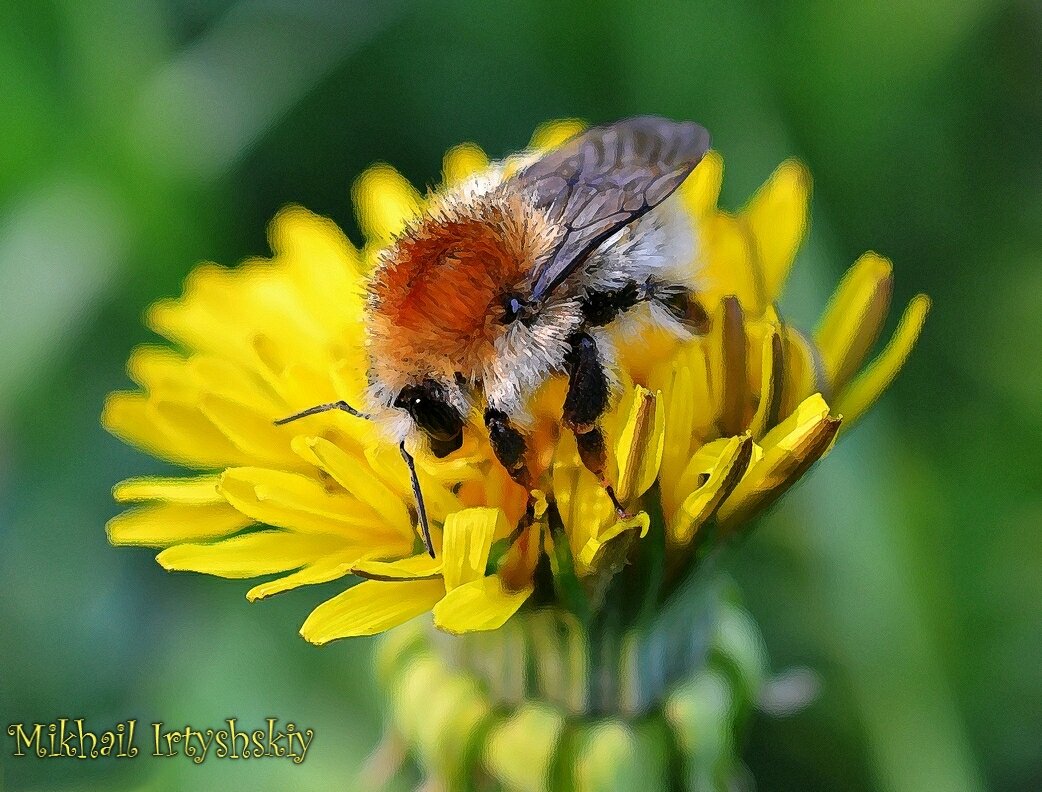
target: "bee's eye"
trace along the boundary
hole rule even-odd
[[[503,321],[506,325],[515,322],[524,313],[529,304],[517,294],[508,294],[504,296],[502,304],[504,310]]]
[[[408,412],[416,423],[432,439],[432,447],[436,453],[440,450],[449,453],[459,447],[462,442],[463,421],[457,410],[452,407],[446,402],[442,386],[432,380],[427,380],[417,385],[410,385],[403,388],[394,402],[395,406]]]

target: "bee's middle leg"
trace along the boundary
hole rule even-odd
[[[610,388],[607,374],[599,357],[596,342],[589,334],[580,331],[571,338],[571,349],[568,357],[569,373],[569,384],[563,407],[562,423],[574,433],[580,458],[584,466],[597,477],[619,514],[626,515],[626,511],[618,499],[613,487],[606,479],[607,451],[603,432],[599,425],[599,420],[609,406]]]

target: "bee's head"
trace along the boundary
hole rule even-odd
[[[367,285],[367,337],[371,402],[388,409],[388,432],[399,440],[418,427],[429,438],[434,452],[444,456],[460,446],[462,429],[485,382],[509,378],[517,384],[511,389],[519,394],[539,385],[526,375],[525,358],[534,356],[542,361],[542,336],[548,332],[530,324],[535,312],[525,297],[533,265],[554,245],[556,237],[545,212],[516,190],[493,188],[485,192],[464,191],[439,197],[434,207],[408,226],[380,255],[379,262]],[[520,346],[531,337],[536,343],[510,356],[510,366],[500,360],[503,348]]]
[[[459,449],[463,441],[462,435],[464,419],[456,407],[450,404],[447,389],[440,383],[432,379],[425,379],[418,383],[407,385],[401,389],[393,403],[394,408],[407,412],[415,424],[429,439],[431,451],[436,457],[441,458]]]

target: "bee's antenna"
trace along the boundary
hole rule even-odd
[[[283,425],[311,415],[334,410],[340,410],[359,418],[369,419],[370,416],[357,410],[343,400],[327,403],[314,406],[289,416],[274,421],[274,425]]]
[[[400,445],[400,452],[410,471],[412,490],[416,503],[423,541],[428,553],[432,558],[436,557],[431,538],[429,523],[413,457],[406,449],[403,441]]]
[[[403,441],[400,445],[401,454],[409,469],[413,494],[416,502],[422,537],[426,550],[433,559],[435,554],[431,538],[429,523],[413,457],[406,449]],[[283,425],[311,415],[334,410],[340,410],[357,417],[369,420],[371,416],[358,410],[343,400],[320,404],[283,418],[274,421],[274,425]]]

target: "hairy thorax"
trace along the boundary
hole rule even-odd
[[[494,359],[497,341],[504,333],[504,300],[523,287],[536,261],[550,249],[556,240],[543,212],[504,183],[482,194],[466,192],[441,198],[425,216],[413,222],[383,254],[369,286],[370,308],[369,336],[372,380],[387,392],[394,392],[407,384],[429,376],[446,382],[461,377],[472,383],[479,381]]]

